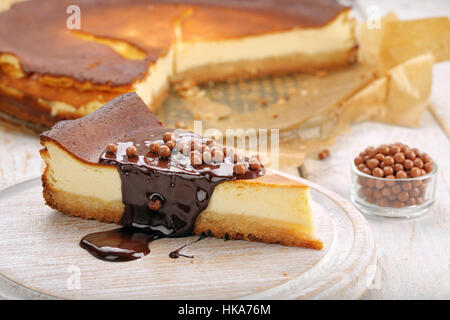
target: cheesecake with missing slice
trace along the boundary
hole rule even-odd
[[[76,120],[61,121],[50,130],[41,134],[41,155],[47,165],[42,176],[44,198],[47,205],[67,215],[130,226],[155,232],[164,237],[182,236],[192,234],[208,234],[221,238],[238,239],[321,249],[323,244],[316,236],[308,186],[276,174],[262,166],[257,156],[247,158],[217,144],[211,139],[203,138],[191,132],[166,129],[135,93],[127,93],[113,100],[92,114]]]
[[[124,93],[136,91],[153,112],[160,106],[172,84],[240,79],[299,72],[314,72],[346,66],[356,61],[357,45],[354,35],[354,20],[348,7],[341,6],[334,0],[288,0],[266,1],[262,0],[242,1],[195,0],[175,1],[134,0],[31,0],[15,4],[8,10],[0,12],[0,115],[11,121],[17,119],[40,126],[50,127],[60,120],[77,118],[93,112],[110,100]],[[79,29],[70,27],[70,21],[76,18],[66,12],[74,5],[78,6],[81,13]]]

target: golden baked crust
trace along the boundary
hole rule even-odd
[[[228,214],[219,214],[212,212],[204,211],[198,217],[195,223],[193,232],[199,235],[204,234],[210,234],[216,237],[234,240],[239,240],[254,241],[279,244],[287,246],[294,246],[311,248],[320,250],[323,246],[322,242],[317,238],[310,235],[311,234],[301,232],[298,225],[286,222],[282,222],[272,219],[251,216],[253,217]]]

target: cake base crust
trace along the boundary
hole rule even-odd
[[[306,247],[320,250],[324,246],[320,240],[300,231],[298,225],[292,223],[280,222],[274,219],[263,218],[259,217],[235,215],[225,215],[204,211],[197,218],[193,232],[198,235],[205,234],[209,234],[215,237],[236,240],[256,241],[273,244],[280,244],[286,246]]]

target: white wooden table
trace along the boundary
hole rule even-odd
[[[420,127],[414,129],[387,125],[378,123],[365,123],[354,125],[349,133],[339,138],[336,144],[330,150],[332,155],[322,162],[312,157],[306,159],[305,165],[307,178],[350,199],[350,163],[354,155],[367,146],[397,141],[402,141],[429,153],[439,165],[436,205],[428,215],[414,220],[400,220],[367,218],[374,233],[377,246],[378,270],[374,283],[365,294],[364,299],[450,299],[450,141],[443,128],[450,128],[450,62],[439,64],[435,66],[431,102],[440,123],[427,111],[423,116]],[[0,188],[9,184],[38,176],[41,170],[41,162],[38,152],[40,148],[38,139],[19,131],[0,126]],[[402,18],[417,18],[423,16],[450,14],[449,2],[444,0],[414,2],[410,1],[384,1],[376,1],[383,13],[393,10]],[[356,2],[362,10],[375,1],[360,0]],[[297,168],[285,168],[285,172],[297,174]]]

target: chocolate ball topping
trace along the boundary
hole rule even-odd
[[[118,146],[115,144],[108,144],[106,150],[107,152],[111,154],[115,154],[118,150]]]
[[[126,155],[131,158],[132,157],[136,157],[138,152],[137,148],[134,146],[130,146],[126,148]]]

